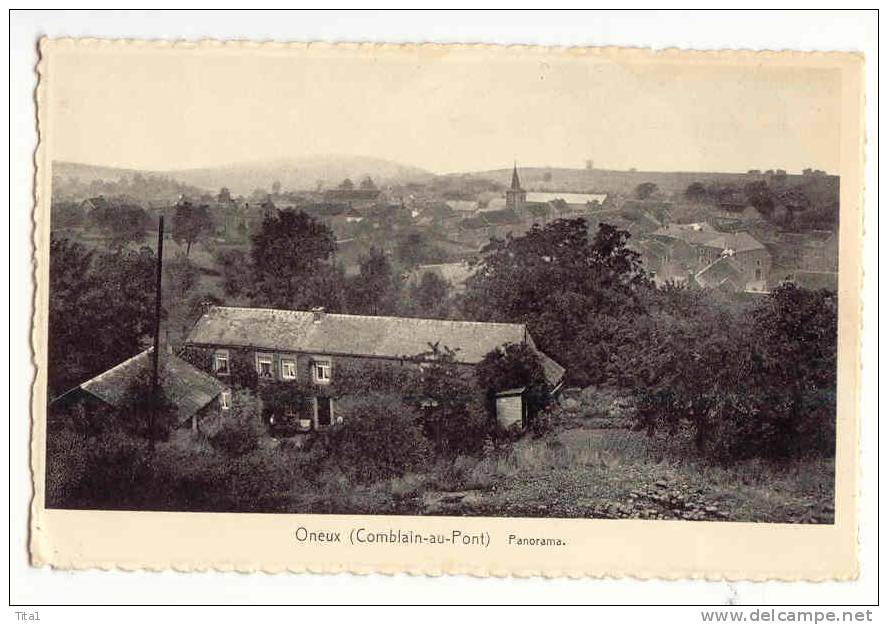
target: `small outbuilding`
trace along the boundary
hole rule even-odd
[[[515,427],[517,425],[523,428],[527,426],[527,408],[524,399],[525,387],[520,387],[501,391],[496,394],[496,416],[498,424],[504,429]]]

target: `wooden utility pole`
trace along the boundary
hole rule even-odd
[[[164,219],[162,214],[159,219],[157,250],[156,277],[155,310],[153,345],[152,394],[153,407],[150,411],[149,435],[150,443],[150,450],[154,450],[154,430],[156,418],[155,412],[158,410],[160,402],[159,374],[161,306],[162,269],[164,226]]]

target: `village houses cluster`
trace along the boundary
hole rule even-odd
[[[208,204],[218,241],[245,242],[264,218],[285,207],[303,210],[331,228],[337,238],[336,260],[354,275],[360,258],[373,246],[392,254],[391,245],[398,235],[413,231],[426,232],[445,257],[440,262],[420,264],[404,276],[407,284],[417,284],[425,273],[433,273],[461,293],[483,246],[493,237],[519,236],[536,224],[543,225],[562,218],[585,218],[592,234],[605,222],[630,233],[629,246],[639,253],[642,266],[658,284],[673,283],[755,294],[766,293],[783,279],[835,288],[836,233],[780,234],[762,228],[759,212],[741,200],[712,209],[710,219],[681,223],[672,220],[673,198],[654,193],[644,198],[601,192],[525,190],[517,164],[504,191],[480,191],[472,199],[451,199],[404,187],[383,190],[368,178],[356,185],[347,180],[335,188],[306,192],[283,192],[278,188],[266,197],[247,200],[223,189],[215,196],[194,199]],[[423,366],[413,357],[437,343],[455,350],[457,365],[469,372],[491,351],[511,343],[528,345],[539,354],[551,392],[557,392],[564,379],[564,368],[537,349],[525,326],[518,324],[333,314],[320,309],[301,311],[215,306],[206,310],[188,334],[182,352],[158,354],[164,391],[176,407],[179,425],[197,430],[232,408],[232,388],[238,385],[258,389],[267,384],[305,384],[310,390],[310,405],[298,415],[279,415],[296,421],[298,431],[323,430],[340,421],[336,378],[345,369],[382,362],[406,368]],[[73,403],[89,410],[117,408],[124,399],[124,389],[152,366],[152,350],[147,350],[59,396],[52,405],[69,409]],[[504,427],[526,422],[521,388],[501,392],[496,399],[496,417]],[[83,213],[113,209],[113,201],[99,195],[82,201]]]

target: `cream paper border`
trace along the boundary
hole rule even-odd
[[[34,493],[31,508],[30,556],[32,564],[68,569],[288,571],[497,576],[684,578],[739,580],[847,580],[857,578],[857,514],[862,253],[863,117],[863,56],[853,53],[648,50],[631,48],[560,48],[494,45],[271,43],[203,41],[193,42],[43,38],[40,43],[37,164],[34,223],[36,296],[32,338],[37,374],[32,393],[32,465]],[[609,59],[624,64],[682,63],[713,67],[745,64],[837,69],[842,73],[838,400],[835,524],[823,525],[629,520],[192,513],[45,510],[43,501],[46,421],[46,331],[48,299],[49,226],[52,126],[47,110],[51,97],[54,58],[82,46],[113,55],[146,48],[164,54],[231,55],[265,54],[284,55],[299,61],[336,54],[372,56],[418,53],[428,59],[456,53],[477,58],[516,55],[552,61],[567,58]],[[398,530],[451,535],[453,531],[480,535],[487,546],[437,545],[349,545],[349,535],[360,527],[373,531]],[[299,544],[293,535],[298,527],[340,533],[345,543]],[[506,538],[510,536],[558,538],[567,544],[560,547],[509,547]]]

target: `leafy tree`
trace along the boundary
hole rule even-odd
[[[395,246],[395,257],[400,264],[408,270],[421,264],[429,263],[442,262],[446,255],[436,246],[431,243],[426,235],[420,232],[412,231],[403,236],[398,237]]]
[[[690,298],[670,313],[662,307],[649,320],[628,368],[635,372],[639,425],[650,433],[661,431],[674,435],[686,424],[693,433],[698,451],[722,463],[755,456],[778,459],[814,453],[830,455],[834,452],[835,430],[836,296],[825,291],[813,292],[790,285],[782,286],[748,310],[729,312]]]
[[[197,206],[186,200],[176,206],[172,222],[172,238],[176,241],[186,245],[186,257],[190,255],[190,250],[192,246],[200,237],[213,231],[214,225],[207,205],[202,204]]]
[[[161,370],[158,385],[154,386],[150,369],[134,378],[126,389],[122,404],[118,410],[117,425],[128,435],[149,441],[152,448],[155,443],[167,440],[177,424],[177,408],[164,392],[164,375],[161,362]],[[161,359],[166,356],[162,354]]]
[[[215,264],[221,275],[222,291],[229,297],[249,296],[252,283],[250,259],[248,254],[238,249],[220,249],[215,256]]]
[[[584,219],[561,219],[543,226],[535,225],[524,236],[492,241],[486,248],[475,272],[467,281],[467,289],[462,305],[466,318],[490,321],[525,323],[542,350],[566,367],[572,383],[587,384],[609,380],[621,372],[613,353],[631,348],[634,319],[645,310],[647,293],[651,287],[640,265],[638,254],[625,247],[629,234],[603,223],[591,238]]]
[[[802,189],[798,188],[784,190],[779,196],[779,202],[786,210],[786,221],[787,225],[792,224],[795,220],[797,214],[809,209],[811,204],[810,200]]]
[[[139,351],[153,326],[156,257],[151,249],[143,248],[137,252],[123,250],[98,255],[79,244],[53,237],[50,248],[50,266],[48,340],[48,377],[50,398],[132,356]]]
[[[264,219],[259,230],[251,236],[250,275],[252,279],[247,291],[253,303],[289,309],[306,309],[316,306],[322,306],[334,311],[342,308],[343,278],[341,272],[328,263],[336,248],[335,238],[332,231],[325,225],[301,211],[282,210]]]
[[[54,198],[51,205],[51,229],[76,227],[82,225],[85,217],[84,213],[79,203],[71,201],[62,201]]]
[[[164,262],[164,270],[165,278],[164,285],[171,296],[176,300],[184,298],[198,282],[199,274],[197,267],[185,256],[180,253],[175,256],[171,259]]]
[[[226,187],[222,187],[219,192],[217,196],[217,201],[222,204],[231,202],[232,198],[231,194],[230,189]]]
[[[635,194],[638,199],[646,199],[650,197],[658,191],[658,187],[655,183],[649,182],[643,182],[636,186],[635,190]]]
[[[422,364],[420,411],[423,431],[439,454],[473,453],[479,451],[483,446],[489,427],[478,390],[470,376],[456,363],[456,353],[445,346],[432,344],[429,352],[415,357]]]
[[[339,185],[339,189],[346,190],[350,190],[354,189],[354,184],[349,178],[345,178]]]
[[[382,315],[394,313],[398,285],[396,284],[391,265],[385,253],[378,249],[374,249],[360,261],[360,272],[350,283],[348,291],[348,307],[350,312],[354,314]]]
[[[365,176],[367,177],[363,178],[360,184],[360,190],[375,190],[377,189],[376,185],[370,176]]]
[[[129,204],[124,204],[117,206],[110,205],[95,209],[90,213],[90,218],[93,224],[98,227],[109,240],[112,248],[119,250],[129,244],[143,241],[149,224],[149,219],[146,212],[140,207]]]
[[[746,184],[744,189],[748,202],[761,214],[769,218],[773,214],[775,207],[775,200],[772,192],[765,181],[756,181]]]
[[[409,289],[408,300],[406,307],[409,314],[422,318],[447,318],[450,306],[450,284],[434,272],[424,272],[419,281]]]
[[[532,423],[539,412],[546,408],[550,399],[549,388],[539,356],[529,345],[523,344],[507,344],[488,353],[477,367],[476,373],[479,386],[485,390],[489,414],[493,420],[496,410],[495,399],[498,392],[516,388],[526,388],[523,396],[529,419]]]
[[[703,184],[699,182],[694,182],[688,186],[685,192],[685,197],[690,200],[696,202],[702,201],[706,198],[707,192]]]

